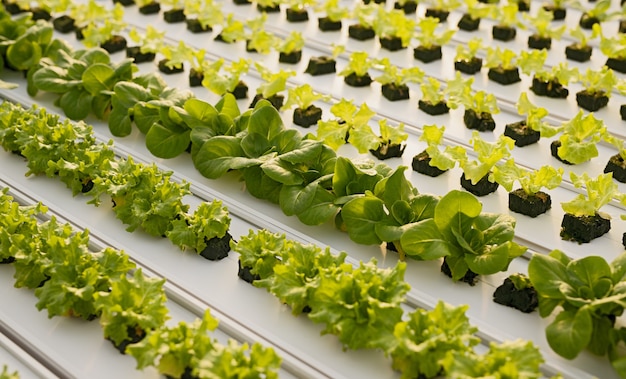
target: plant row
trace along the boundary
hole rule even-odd
[[[305,312],[310,320],[325,326],[321,334],[335,334],[346,349],[379,349],[392,358],[392,368],[401,372],[401,378],[431,378],[435,377],[466,378],[506,375],[522,378],[540,378],[539,366],[543,360],[538,350],[532,343],[519,340],[513,342],[491,343],[488,352],[478,355],[473,349],[479,342],[475,328],[470,325],[465,313],[467,306],[455,307],[440,301],[431,311],[417,309],[403,316],[402,302],[409,287],[403,280],[406,264],[400,261],[394,268],[378,268],[374,259],[368,263],[361,262],[357,268],[345,262],[346,254],[332,255],[329,250],[289,240],[285,236],[262,231],[251,232],[232,245],[233,249],[239,253],[240,277],[258,287],[264,288],[289,307],[295,316]]]
[[[183,203],[183,197],[189,193],[189,183],[178,184],[171,179],[171,172],[163,172],[154,165],[146,165],[134,162],[133,157],[119,158],[115,156],[111,143],[96,143],[92,128],[81,122],[75,124],[67,120],[61,121],[58,116],[37,108],[26,110],[9,102],[0,104],[0,133],[3,149],[26,157],[28,169],[27,175],[44,175],[58,178],[70,188],[74,194],[83,193],[92,197],[90,203],[100,205],[103,196],[109,197],[116,216],[126,225],[129,232],[139,228],[152,236],[164,236],[181,249],[192,249],[208,259],[220,259],[227,256],[230,220],[227,210],[219,200],[201,203],[193,213],[188,212],[189,206]]]
[[[184,377],[197,378],[276,378],[281,359],[271,349],[255,344],[250,348],[247,344],[240,345],[231,340],[227,345],[220,344],[207,333],[216,329],[218,322],[207,310],[202,318],[190,323],[181,322],[172,328],[164,325],[169,318],[163,286],[165,279],[145,277],[125,253],[108,247],[95,252],[89,250],[89,230],[77,231],[68,224],[60,224],[54,216],[41,223],[37,220],[48,211],[41,203],[22,207],[7,194],[9,188],[4,188],[0,197],[1,221],[0,236],[0,257],[3,263],[12,263],[15,269],[15,287],[33,289],[38,299],[37,310],[47,309],[48,317],[61,316],[75,317],[87,320],[99,319],[105,337],[122,353],[127,353],[136,358],[138,370],[153,365],[160,373],[176,378]]]

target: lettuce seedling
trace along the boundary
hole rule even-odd
[[[432,378],[441,376],[444,371],[443,366],[447,356],[452,352],[464,355],[473,352],[472,348],[480,342],[479,338],[474,335],[479,330],[471,325],[465,313],[469,307],[465,305],[455,307],[440,300],[432,310],[417,309],[410,313],[408,320],[396,324],[394,331],[396,341],[387,353],[391,356],[393,369],[400,371],[402,378]]]
[[[237,86],[241,81],[241,76],[247,73],[250,65],[250,61],[242,58],[237,61],[232,61],[230,65],[224,66],[224,58],[220,58],[212,62],[205,61],[203,68],[204,77],[202,84],[204,87],[221,96],[227,93],[233,92]]]
[[[579,176],[570,171],[570,177],[575,187],[580,188],[585,187],[587,195],[581,193],[577,194],[575,198],[567,202],[562,202],[561,205],[564,211],[575,216],[594,216],[599,212],[600,208],[607,204],[614,199],[622,200],[623,196],[618,192],[618,185],[613,181],[611,173],[605,174],[601,174],[592,179],[586,172]]]
[[[184,12],[187,17],[195,17],[202,27],[212,27],[225,24],[225,16],[222,10],[222,3],[211,0],[206,0],[201,2],[191,1],[185,2],[185,7]]]
[[[393,145],[400,145],[408,139],[408,134],[404,130],[404,124],[401,123],[394,127],[388,124],[386,119],[381,119],[378,123],[380,134],[374,133],[369,124],[363,124],[352,127],[349,133],[348,142],[354,146],[362,155],[369,151],[376,150],[382,155],[386,154],[388,149]]]
[[[246,38],[245,28],[245,24],[241,21],[234,18],[234,14],[229,13],[226,17],[223,27],[219,35],[218,34],[219,39],[227,43],[233,43]]]
[[[345,144],[351,130],[367,124],[376,113],[370,110],[366,103],[361,104],[360,108],[353,104],[353,100],[347,100],[342,98],[339,102],[333,105],[330,110],[332,114],[339,118],[338,120],[318,121],[317,139],[322,141],[335,150]]]
[[[525,29],[526,25],[522,22],[518,16],[518,4],[513,2],[500,6],[491,8],[492,12],[492,16],[496,21],[497,26],[512,28],[516,28]]]
[[[305,41],[301,33],[297,31],[292,31],[285,39],[280,42],[275,46],[277,51],[287,54],[295,52],[301,51],[305,44]]]
[[[155,53],[160,52],[163,47],[163,39],[166,33],[165,31],[160,31],[152,26],[153,25],[148,25],[146,28],[145,34],[140,34],[134,26],[129,33],[129,38],[140,46],[140,51],[142,54],[151,53]]]
[[[529,100],[526,92],[521,92],[518,100],[516,106],[519,115],[526,115],[525,125],[535,131],[539,132],[542,137],[552,137],[562,130],[562,127],[555,127],[543,120],[549,113],[545,108],[536,106]]]
[[[270,53],[274,49],[275,49],[279,42],[279,38],[272,33],[266,30],[265,25],[267,18],[267,13],[262,13],[262,15],[256,18],[247,21],[246,25],[249,30],[245,37],[247,41],[246,49],[249,51],[257,52],[265,55]]]
[[[420,141],[424,141],[428,144],[425,150],[431,159],[429,164],[432,166],[444,171],[454,168],[458,162],[466,160],[466,151],[464,147],[457,145],[448,145],[441,149],[440,147],[443,142],[445,128],[443,125],[439,128],[435,125],[424,125],[422,136],[420,136]]]
[[[456,50],[455,61],[470,61],[475,58],[480,51],[484,49],[483,40],[480,38],[475,37],[471,39],[465,44],[458,44]]]
[[[368,75],[368,70],[375,65],[375,61],[369,56],[368,52],[358,51],[350,54],[348,62],[346,66],[338,75],[346,77],[352,74],[361,77]]]
[[[255,66],[264,82],[257,87],[257,94],[261,94],[263,98],[267,99],[285,90],[287,79],[297,74],[292,70],[285,70],[281,69],[277,71],[270,70],[259,62],[255,62]]]
[[[479,115],[483,113],[487,113],[492,115],[501,112],[497,104],[497,100],[492,93],[488,93],[484,91],[478,91],[473,94],[471,93],[471,89],[466,86],[461,96],[461,101],[465,108],[473,111]]]
[[[173,69],[179,69],[183,67],[184,63],[193,61],[194,57],[195,49],[189,45],[187,45],[184,41],[180,40],[178,44],[174,47],[167,45],[163,45],[159,51],[167,60],[165,64],[168,68]]]
[[[514,159],[511,158],[501,165],[496,165],[493,169],[493,179],[502,186],[510,193],[513,189],[513,184],[517,181],[527,195],[536,195],[542,188],[551,189],[558,188],[562,180],[563,168],[557,168],[547,165],[541,166],[539,169],[530,171],[522,168],[515,163]]]
[[[101,24],[90,23],[82,31],[84,38],[82,42],[86,47],[91,48],[101,46],[104,42],[109,41],[112,37],[121,33],[126,27],[125,21],[114,18],[112,19],[107,19]]]
[[[339,21],[349,16],[350,12],[348,8],[340,5],[340,0],[326,0],[322,3],[320,3],[314,8],[318,12],[323,12],[329,20],[334,22]]]
[[[561,126],[562,132],[557,141],[561,143],[557,150],[557,154],[559,158],[571,164],[580,164],[598,156],[597,143],[601,141],[606,136],[607,132],[606,126],[602,120],[595,117],[593,113],[585,115],[581,109],[573,118],[565,122]]]
[[[406,229],[401,239],[401,243],[407,255],[418,259],[431,260],[445,257],[451,272],[453,281],[461,280],[469,270],[480,275],[487,275],[506,270],[511,261],[525,252],[526,248],[512,241],[514,235],[515,219],[509,215],[488,213],[481,213],[482,205],[474,196],[464,191],[452,190],[440,199],[435,209],[433,218],[420,221]]]
[[[437,46],[442,46],[448,43],[457,31],[453,29],[447,29],[441,33],[437,33],[436,30],[439,25],[439,19],[434,17],[425,17],[420,19],[417,23],[419,30],[414,36],[418,42],[418,47],[420,46],[425,48],[429,48]]]
[[[373,27],[377,35],[380,39],[391,38],[399,38],[401,45],[403,48],[408,46],[415,33],[416,21],[406,16],[403,11],[394,9],[387,12],[381,7],[374,22]]]
[[[487,47],[487,53],[485,62],[485,66],[489,68],[500,68],[504,70],[509,70],[518,67],[518,57],[516,53],[512,50],[507,48],[501,49],[500,47],[496,47],[495,49],[491,47]]]
[[[19,372],[16,370],[12,372],[10,372],[8,367],[5,363],[2,367],[2,371],[0,373],[0,378],[5,379],[19,379],[20,377]]]
[[[559,250],[553,250],[549,255],[533,254],[528,267],[529,277],[539,296],[539,311],[541,317],[547,317],[556,311],[556,315],[546,329],[546,337],[550,346],[557,354],[568,359],[574,359],[584,349],[590,350],[593,354],[601,356],[608,355],[612,363],[619,360],[618,346],[622,333],[615,328],[615,319],[624,312],[626,294],[623,289],[626,261],[626,253],[621,253],[610,263],[598,256],[589,256],[573,260]]]
[[[492,143],[486,141],[481,138],[479,131],[473,131],[472,136],[469,142],[472,146],[474,151],[477,155],[476,160],[465,159],[460,161],[460,165],[463,170],[466,179],[471,181],[472,184],[476,184],[481,179],[490,174],[491,170],[495,167],[498,162],[509,157],[510,153],[514,146],[514,140],[501,134],[496,141]],[[493,182],[493,178],[489,177],[490,181]]]
[[[558,27],[552,27],[552,21],[554,18],[553,12],[546,10],[543,8],[539,8],[534,16],[527,14],[524,15],[524,19],[529,22],[534,28],[534,34],[540,38],[551,39],[555,39],[559,40],[562,35],[566,30],[567,25],[562,25]]]
[[[312,105],[317,101],[330,101],[330,95],[324,95],[314,91],[310,85],[311,84],[304,84],[299,86],[288,89],[288,93],[287,100],[281,109],[282,111],[287,110],[292,108],[295,106],[296,108],[304,110],[308,108]]]

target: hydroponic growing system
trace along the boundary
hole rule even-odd
[[[0,189],[0,296],[0,378],[22,377],[129,378],[428,378],[432,377],[565,378],[626,378],[625,279],[626,132],[626,14],[612,1],[490,2],[445,0],[413,2],[225,0],[183,1],[5,1],[0,16]],[[493,301],[495,290],[525,293],[535,306],[506,307]],[[529,211],[525,201],[542,203]]]

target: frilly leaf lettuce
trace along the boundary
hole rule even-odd
[[[434,212],[434,218],[420,221],[406,229],[401,239],[401,244],[407,255],[420,259],[435,259],[443,257],[447,257],[451,270],[453,279],[458,280],[464,276],[468,268],[477,273],[485,275],[492,274],[506,269],[512,259],[521,255],[525,252],[526,248],[512,242],[514,231],[515,219],[507,215],[481,213],[482,206],[478,200],[469,193],[453,190],[439,200]]]
[[[280,235],[263,229],[258,231],[250,230],[247,236],[243,236],[236,242],[232,239],[230,243],[232,251],[239,253],[239,260],[242,267],[249,267],[252,274],[257,275],[262,279],[268,278],[273,275],[273,267],[280,262],[280,252],[287,249],[287,246],[293,242],[287,240],[284,234]]]
[[[554,167],[546,165],[541,167],[537,170],[531,171],[522,168],[515,163],[514,159],[509,159],[504,164],[495,166],[493,170],[493,176],[494,180],[505,188],[510,193],[513,189],[513,185],[517,180],[527,195],[534,195],[543,188],[552,189],[556,188],[560,185],[562,178],[563,168],[555,169]]]
[[[447,377],[454,379],[481,378],[504,378],[537,379],[544,378],[540,370],[540,366],[544,361],[538,348],[531,341],[516,340],[514,341],[506,341],[500,344],[490,342],[489,349],[485,354],[467,353],[463,353],[455,351],[450,352],[444,362],[444,366]]]
[[[117,344],[129,339],[128,330],[134,328],[141,334],[154,329],[162,327],[169,318],[167,309],[165,305],[166,298],[162,287],[166,280],[157,278],[146,278],[141,269],[137,269],[131,277],[123,276],[116,280],[111,280],[111,290],[95,293],[95,304],[100,316],[99,321],[103,329],[104,336]]]
[[[166,233],[167,238],[171,240],[173,244],[183,249],[190,248],[195,250],[199,254],[206,248],[208,240],[224,237],[229,229],[231,220],[227,208],[223,206],[221,201],[217,200],[212,200],[214,201],[201,203],[196,209],[192,215],[185,213],[180,219],[176,219],[171,222],[172,226]]]
[[[393,331],[396,324],[401,321],[403,311],[400,306],[409,287],[403,279],[406,266],[405,262],[400,262],[393,268],[383,269],[376,267],[376,259],[366,263],[361,263],[357,269],[346,263],[322,272],[319,279],[319,283],[310,301],[311,311],[308,316],[313,322],[326,324],[322,334],[335,334],[346,348],[354,349],[367,348],[379,348],[386,349],[394,342]]]
[[[465,313],[469,306],[452,307],[452,305],[439,301],[433,310],[418,309],[411,313],[408,320],[400,322],[394,327],[394,334],[396,341],[388,353],[392,359],[392,367],[401,372],[401,378],[405,379],[421,377],[428,378],[436,377],[443,374],[443,366],[446,356],[452,351],[465,355],[472,352],[472,347],[479,343],[479,339],[474,335],[477,331],[476,327],[471,326]]]
[[[254,281],[255,286],[265,288],[282,302],[290,306],[293,315],[298,315],[309,305],[313,293],[317,287],[320,275],[326,270],[330,270],[342,264],[347,256],[344,252],[336,256],[330,253],[329,247],[323,250],[315,245],[309,244],[290,243],[285,245],[284,251],[280,251],[281,261],[273,267],[273,274],[267,278]]]
[[[510,156],[510,152],[513,148],[514,144],[514,140],[504,135],[499,136],[498,140],[492,143],[486,141],[481,138],[479,132],[474,131],[470,143],[477,155],[477,159],[472,161],[466,160],[461,161],[460,163],[466,178],[475,184],[481,179],[486,176],[499,161]]]

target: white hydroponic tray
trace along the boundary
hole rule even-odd
[[[335,336],[319,336],[320,327],[311,323],[305,316],[295,317],[272,296],[237,279],[237,254],[219,262],[209,262],[192,254],[182,253],[168,242],[137,232],[129,234],[107,206],[96,208],[87,204],[85,198],[72,196],[61,182],[41,177],[23,177],[27,167],[19,157],[2,152],[0,156],[0,185],[10,187],[26,201],[40,200],[50,207],[50,211],[80,227],[90,229],[92,238],[125,251],[141,266],[168,279],[169,308],[174,318],[189,320],[200,315],[202,307],[209,307],[221,315],[221,339],[230,336],[243,341],[260,341],[275,347],[285,360],[281,377],[378,378],[397,378],[386,358],[378,351],[343,351]],[[466,145],[471,134],[463,125],[461,108],[433,118],[418,110],[419,86],[411,86],[411,100],[393,103],[382,98],[378,83],[359,89],[344,85],[342,77],[331,75],[312,77],[303,73],[309,58],[330,53],[329,42],[346,44],[347,51],[368,51],[371,55],[386,56],[399,66],[416,65],[411,49],[393,53],[380,49],[376,41],[358,42],[347,38],[347,23],[341,32],[319,33],[314,13],[307,24],[289,24],[284,19],[284,12],[268,15],[268,23],[277,34],[285,35],[292,30],[300,30],[308,38],[301,63],[294,65],[279,65],[277,52],[265,56],[246,52],[243,42],[230,45],[212,41],[219,29],[209,34],[194,35],[186,31],[183,24],[166,24],[160,16],[141,16],[135,7],[125,8],[127,23],[140,28],[148,24],[167,31],[167,42],[176,43],[180,39],[192,46],[206,49],[210,58],[221,57],[230,60],[245,57],[263,61],[271,69],[294,69],[297,73],[289,85],[309,83],[318,91],[331,94],[336,101],[343,97],[366,103],[382,117],[406,124],[411,136],[403,158],[386,161],[392,166],[410,165],[412,157],[426,147],[417,139],[424,124],[445,125],[448,142]],[[439,273],[439,262],[409,262],[405,278],[412,288],[407,300],[407,309],[433,306],[439,298],[455,305],[470,304],[468,315],[486,342],[518,338],[530,339],[540,347],[546,360],[546,375],[559,371],[571,378],[617,378],[607,359],[584,352],[575,360],[568,361],[554,354],[545,341],[544,331],[551,319],[542,319],[535,313],[527,315],[491,302],[492,293],[509,273],[526,272],[528,260],[522,258],[514,261],[506,273],[485,277],[474,287],[454,282]],[[0,310],[0,324],[30,351],[60,375],[78,377],[155,377],[155,371],[135,372],[133,359],[118,354],[103,338],[98,324],[73,320],[49,319],[35,308],[36,299],[31,292],[12,288],[11,268],[1,268],[2,293],[15,307]],[[252,198],[232,176],[213,181],[204,178],[194,169],[188,155],[169,160],[154,159],[145,147],[143,136],[136,132],[129,137],[114,140],[120,155],[132,155],[139,161],[156,162],[161,168],[174,171],[174,178],[191,182],[194,195],[187,198],[192,207],[202,200],[222,199],[229,208],[233,220],[230,234],[236,239],[254,229],[263,228],[286,233],[291,238],[347,251],[353,262],[377,257],[382,266],[395,266],[396,256],[382,254],[378,247],[356,245],[330,225],[308,227],[282,214],[277,206]],[[565,174],[563,186],[551,192],[554,209],[534,220],[517,214],[516,236],[520,242],[541,253],[557,248],[576,258],[591,254],[601,255],[609,261],[622,251],[621,237],[625,228],[619,217],[625,210],[614,203],[602,209],[613,217],[612,231],[586,246],[562,241],[558,235],[563,214],[558,203],[572,199],[578,190],[569,185]],[[579,173],[599,174],[614,149],[600,145],[600,156],[582,165],[564,166],[549,155],[549,140],[542,140],[537,145],[514,149],[513,155],[517,161],[532,169],[549,164]],[[489,81],[485,69],[475,77],[474,90],[484,89],[496,94],[503,112],[495,117],[498,126],[493,134],[482,132],[483,139],[501,134],[505,124],[520,119],[514,108],[519,92],[528,89],[531,80],[524,75],[522,82],[511,86],[502,86]],[[451,77],[455,44],[479,35],[490,43],[491,21],[483,19],[479,33],[458,32],[451,46],[445,47],[443,61],[421,66],[427,74],[443,80]],[[459,188],[460,169],[456,169],[436,179],[407,171],[408,177],[421,192],[440,194]],[[548,108],[554,123],[571,118],[577,110],[573,94],[580,87],[571,84],[568,101],[535,97],[529,90],[530,101]],[[18,90],[1,92],[5,98],[28,105],[35,103],[46,106],[52,112],[61,112],[52,105],[52,96],[27,97],[23,78],[6,76],[5,80],[18,81],[23,84]],[[595,113],[605,120],[612,133],[622,137],[624,124],[619,118],[619,107],[626,99],[614,93],[607,108]],[[508,213],[506,192],[500,188],[495,194],[480,198],[485,211]],[[259,17],[255,5],[237,6],[225,0],[224,11],[235,13],[239,19]],[[245,79],[250,88],[250,98],[239,102],[241,109],[246,108],[261,80],[252,69]],[[548,61],[552,65],[559,61],[567,41],[554,41]],[[524,48],[528,32],[518,31],[517,42],[492,44],[519,50]],[[102,141],[112,138],[105,122],[90,119]],[[164,76],[169,85],[187,89],[187,75]],[[192,90],[198,98],[214,102],[219,99],[202,87]],[[597,50],[590,63],[577,66],[599,68],[605,62]],[[339,153],[350,157],[359,155],[349,146],[343,146]],[[576,23],[580,13],[568,10],[568,24]],[[337,72],[345,66],[348,54],[338,57]],[[452,12],[447,25],[455,25],[461,12]],[[292,128],[291,111],[283,112],[285,124]],[[156,71],[155,64],[141,64],[142,72]],[[323,104],[324,118],[330,117],[329,104]],[[73,36],[62,36],[78,47]],[[417,14],[423,14],[425,6],[421,3]],[[124,54],[116,53],[112,58],[121,60]],[[626,185],[620,183],[620,190],[626,193]]]

